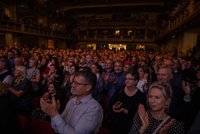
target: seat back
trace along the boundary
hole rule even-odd
[[[27,133],[28,128],[29,124],[29,120],[28,117],[27,117],[23,115],[18,115],[18,119],[22,133],[25,134]]]
[[[33,119],[30,124],[29,133],[30,134],[55,134],[55,133],[49,122],[47,121],[42,120],[38,119]]]

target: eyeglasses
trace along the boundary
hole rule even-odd
[[[81,83],[80,83],[76,81],[72,81],[72,83],[71,84],[75,86],[82,85],[89,85],[91,84]]]
[[[134,78],[125,78],[125,80],[134,80]]]

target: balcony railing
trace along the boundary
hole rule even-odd
[[[173,33],[171,32],[175,31],[180,28],[184,25],[191,21],[191,20],[195,18],[199,15],[200,15],[200,3],[199,1],[195,3],[194,2],[193,0],[191,0],[191,1],[186,7],[180,8],[178,9],[181,11],[177,11],[177,13],[176,14],[172,16],[171,14],[170,18],[171,17],[166,24],[165,24],[160,32],[160,37],[163,37],[170,33]]]
[[[66,33],[58,31],[53,30],[47,27],[40,26],[38,25],[28,24],[18,23],[13,21],[1,20],[0,21],[0,31],[2,32],[11,33],[15,33],[31,35],[36,36],[52,38],[64,39],[68,39],[69,37],[70,36],[66,34]]]
[[[90,41],[97,42],[154,42],[155,40],[155,36],[154,36],[150,38],[146,37],[148,38],[142,37],[144,38],[138,38],[140,37],[136,38],[135,36],[121,36],[105,35],[83,35],[78,37],[79,41],[88,42],[92,42]]]

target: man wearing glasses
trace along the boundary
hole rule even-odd
[[[101,125],[103,117],[103,112],[101,107],[99,103],[91,96],[91,92],[94,87],[96,83],[96,75],[91,72],[85,71],[80,71],[78,72],[77,72],[71,86],[71,92],[74,97],[68,102],[62,114],[59,114],[58,109],[59,111],[59,102],[55,100],[55,97],[52,97],[52,99],[51,103],[46,102],[42,97],[40,101],[41,109],[51,117],[51,124],[55,131],[56,132],[60,134],[93,134],[97,133]]]

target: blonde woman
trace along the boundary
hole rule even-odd
[[[13,85],[9,89],[10,93],[10,97],[13,102],[18,113],[21,114],[29,116],[31,109],[31,91],[30,82],[26,77],[26,68],[23,66],[16,66],[14,72],[14,76],[15,80]]]
[[[169,106],[171,101],[172,91],[169,85],[165,83],[154,83],[154,84],[150,86],[147,96],[147,102],[150,108],[150,110],[145,110],[144,106],[143,105],[139,105],[138,111],[135,116],[133,120],[133,124],[131,130],[129,134],[159,134],[157,133],[164,134],[184,134],[184,130],[183,123],[171,118],[168,114],[167,111],[168,106]]]

